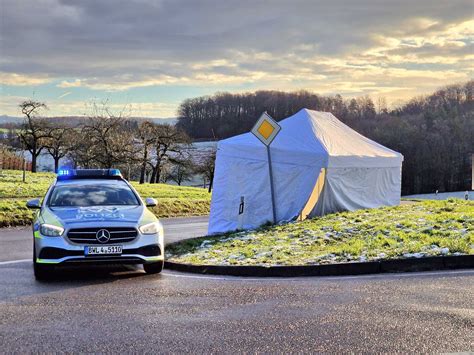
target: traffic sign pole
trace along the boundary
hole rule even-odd
[[[274,187],[273,178],[272,163],[271,158],[270,145],[266,145],[268,161],[269,173],[270,184],[271,194],[272,208],[273,224],[276,224],[277,219],[276,218],[276,209],[275,198]]]
[[[275,198],[275,193],[274,186],[270,145],[281,129],[278,123],[270,116],[265,112],[264,112],[254,126],[251,131],[266,147],[269,172],[270,187],[272,210],[273,224],[277,223],[276,205]]]

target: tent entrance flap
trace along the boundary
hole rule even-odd
[[[300,221],[305,220],[310,214],[313,210],[320,198],[322,193],[325,182],[326,174],[326,169],[322,167],[318,178],[313,189],[307,202],[299,215],[297,219]]]

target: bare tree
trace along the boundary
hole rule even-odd
[[[211,192],[212,188],[215,168],[216,151],[217,150],[213,149],[203,156],[198,163],[195,171],[203,176],[204,180],[209,182],[208,192]]]
[[[124,110],[117,115],[113,114],[104,102],[101,107],[94,106],[94,113],[82,127],[81,134],[84,140],[77,145],[76,149],[82,149],[81,155],[83,160],[93,165],[104,168],[111,168],[114,166],[122,164],[128,164],[134,161],[137,152],[137,148],[134,139],[134,133],[129,121],[124,115]]]
[[[90,168],[94,166],[93,156],[92,152],[93,148],[90,143],[86,138],[82,136],[82,130],[78,130],[75,134],[71,135],[70,148],[68,151],[67,156],[73,163],[75,168],[79,167],[86,168]]]
[[[51,128],[49,132],[49,136],[45,140],[44,144],[47,151],[49,155],[53,158],[54,162],[54,167],[56,173],[59,167],[59,161],[67,155],[71,147],[71,144],[73,140],[73,129],[68,127],[62,126],[57,126]]]
[[[168,181],[172,181],[172,176],[171,178],[172,171],[174,166],[172,162],[168,161],[166,161],[166,162],[162,164],[160,174],[160,182],[163,183],[167,183]]]
[[[160,181],[162,165],[169,160],[173,161],[182,158],[183,154],[190,142],[189,137],[182,131],[173,126],[166,124],[160,124],[155,126],[154,135],[155,135],[154,148],[154,156],[152,161],[150,164],[152,171],[150,183],[156,183]]]
[[[137,132],[137,137],[140,145],[140,149],[139,158],[141,163],[140,172],[140,179],[139,181],[141,185],[145,182],[145,178],[147,166],[152,163],[151,149],[156,142],[156,137],[155,133],[156,125],[149,121],[145,121],[139,124]]]
[[[43,118],[36,117],[42,110],[47,109],[46,103],[30,100],[26,100],[19,105],[21,112],[25,115],[25,119],[20,131],[18,134],[20,140],[26,149],[31,153],[32,159],[32,172],[37,172],[37,158],[45,147],[44,144],[45,140],[49,137],[49,129],[47,121]]]
[[[387,114],[388,112],[387,101],[385,97],[383,96],[379,96],[377,99],[377,114],[381,115],[382,114]]]
[[[188,156],[186,158],[175,160],[172,168],[169,175],[170,179],[180,185],[185,181],[189,181],[193,176],[195,171],[195,167],[192,161]]]

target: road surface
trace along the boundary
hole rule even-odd
[[[156,353],[327,352],[450,352],[474,350],[474,271],[470,270],[349,277],[278,279],[262,279],[193,275],[165,270],[161,275],[146,275],[140,267],[97,267],[93,269],[71,268],[59,273],[54,280],[44,283],[36,282],[32,274],[30,237],[28,229],[13,231],[0,230],[0,352],[151,352]],[[192,235],[203,234],[206,228],[206,218],[165,221],[165,231],[170,241]]]
[[[447,200],[448,198],[452,198],[465,199],[466,191],[458,191],[456,192],[443,192],[436,194],[437,193],[425,194],[409,195],[403,196],[401,197],[408,199],[434,200]],[[469,200],[473,201],[474,199],[474,191],[467,191],[469,199]]]

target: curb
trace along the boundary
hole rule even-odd
[[[355,275],[386,273],[408,272],[442,270],[463,269],[474,268],[474,255],[462,255],[458,256],[426,257],[423,258],[391,259],[378,261],[314,265],[282,266],[274,266],[270,267],[260,266],[233,266],[199,265],[185,264],[165,261],[165,268],[172,270],[184,272],[203,274],[238,276],[269,277],[288,277],[311,276],[332,276]]]

